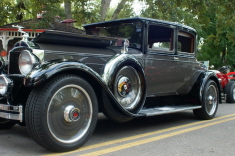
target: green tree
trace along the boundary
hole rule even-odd
[[[149,7],[143,11],[142,16],[159,19],[182,23],[190,26],[194,28],[198,31],[198,41],[203,41],[198,55],[198,59],[202,61],[205,60],[209,60],[211,64],[214,64],[216,68],[217,68],[223,65],[232,65],[235,61],[235,45],[235,33],[234,29],[235,20],[234,22],[235,12],[235,5],[234,0],[177,0],[161,1],[163,0],[144,0]]]
[[[0,3],[0,7],[3,11],[0,14],[1,22],[0,20],[0,25],[6,24],[19,21],[36,18],[37,14],[44,11],[43,18],[34,25],[33,28],[39,27],[47,27],[53,20],[54,16],[59,16],[63,19],[69,19],[74,18],[77,22],[77,26],[81,26],[83,24],[102,21],[107,20],[120,18],[125,17],[129,17],[133,15],[133,10],[130,5],[134,0],[120,0],[118,4],[115,9],[111,8],[110,4],[112,0],[48,0],[2,0]],[[121,12],[125,9],[125,14]]]

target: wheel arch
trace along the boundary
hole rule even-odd
[[[203,96],[202,94],[205,87],[207,81],[209,80],[213,80],[216,84],[218,88],[219,98],[219,103],[223,103],[222,102],[221,94],[220,94],[222,90],[220,83],[217,77],[214,72],[208,71],[207,72],[201,73],[201,75],[199,76],[201,80],[200,91],[200,102],[202,102],[202,98]]]
[[[221,95],[220,92],[221,94],[221,89],[222,89],[218,79],[216,75],[214,75],[216,74],[210,71],[204,71],[200,73],[199,73],[197,78],[190,92],[190,95],[195,99],[196,99],[197,102],[196,103],[201,105],[203,96],[203,91],[207,82],[207,81],[212,80],[215,82],[218,87],[219,97],[219,103],[222,103]]]
[[[24,85],[27,87],[32,87],[32,88],[43,83],[48,80],[56,76],[63,74],[73,74],[79,76],[83,78],[89,83],[90,83],[94,90],[97,96],[99,107],[100,109],[102,104],[103,103],[102,98],[104,93],[108,96],[111,101],[111,102],[118,110],[120,112],[128,116],[138,116],[124,109],[117,101],[110,89],[101,76],[89,67],[84,64],[83,63],[72,60],[57,60],[56,62],[54,61],[49,61],[43,64],[42,65],[41,67],[37,67],[24,78]],[[131,64],[130,62],[134,63],[132,62],[134,61],[128,61],[123,64]],[[140,68],[137,65],[136,68]]]

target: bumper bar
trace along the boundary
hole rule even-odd
[[[21,123],[23,119],[23,106],[15,106],[3,104],[0,104],[0,118],[15,120],[19,120]]]

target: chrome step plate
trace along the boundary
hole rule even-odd
[[[144,109],[140,110],[140,112],[138,114],[141,116],[152,116],[164,114],[174,113],[177,112],[189,110],[197,109],[201,108],[201,106],[189,105],[182,105],[180,106],[173,106],[159,107]]]

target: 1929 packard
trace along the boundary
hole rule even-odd
[[[84,25],[86,34],[81,34],[52,30],[46,31],[29,42],[25,32],[23,39],[15,44],[14,48],[9,52],[8,63],[1,59],[0,91],[1,100],[0,105],[0,129],[10,128],[16,124],[27,127],[28,131],[38,144],[50,150],[59,152],[73,150],[81,146],[89,139],[95,128],[98,117],[98,113],[102,113],[111,120],[118,122],[126,122],[138,117],[145,117],[187,110],[192,110],[196,117],[202,119],[211,119],[215,116],[218,106],[221,101],[219,80],[214,73],[206,70],[204,66],[196,60],[196,48],[197,34],[193,28],[176,23],[146,18],[136,17],[125,19],[116,20]]]

